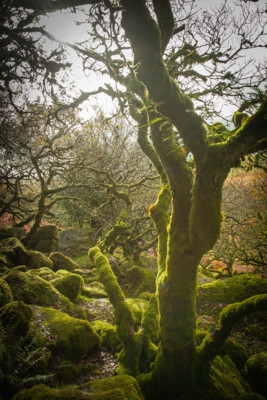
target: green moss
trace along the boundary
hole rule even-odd
[[[15,234],[15,230],[13,226],[0,226],[0,240],[16,236]]]
[[[56,341],[51,345],[51,349],[54,354],[63,354],[66,359],[73,361],[80,359],[100,345],[100,338],[93,330],[89,322],[88,321],[70,317],[70,316],[60,311],[49,308],[41,308],[41,313],[45,318],[45,324],[52,334],[56,336]]]
[[[49,258],[53,263],[53,270],[56,271],[60,270],[61,269],[71,272],[74,272],[75,269],[79,269],[79,265],[75,263],[68,257],[59,252],[55,252],[51,254],[50,254]]]
[[[30,241],[29,246],[32,249],[43,252],[44,253],[49,254],[58,250],[59,239],[59,235],[57,227],[54,225],[44,225],[46,226],[41,226],[38,230],[36,234],[34,234]]]
[[[248,358],[248,355],[244,347],[238,343],[237,343],[230,339],[227,339],[219,351],[223,354],[228,354],[239,370],[242,371],[246,362]]]
[[[267,397],[267,353],[260,353],[256,354],[249,358],[245,365],[245,372],[246,378],[254,390],[259,393],[266,397]]]
[[[103,290],[93,286],[87,285],[82,287],[82,295],[83,295],[89,298],[106,298],[108,297],[107,293]]]
[[[86,315],[84,311],[75,305],[71,303],[69,299],[64,296],[49,282],[31,273],[27,273],[16,270],[11,270],[4,278],[10,287],[14,298],[16,300],[24,301],[26,304],[30,304],[44,306],[51,306],[59,308],[63,311],[71,315],[79,318],[86,319]]]
[[[212,361],[211,366],[210,374],[211,382],[215,389],[226,399],[232,400],[236,400],[240,396],[245,394],[251,392],[251,388],[245,381],[242,377],[240,373],[235,365],[228,355],[224,356],[218,356]]]
[[[42,268],[36,269],[32,269],[28,271],[28,274],[31,275],[39,276],[39,277],[48,281],[51,281],[55,276],[55,272],[53,272],[50,268],[44,267]]]
[[[29,329],[29,325],[32,317],[32,312],[31,307],[20,301],[14,301],[7,304],[0,309],[0,313],[2,325],[5,331],[8,331],[10,335],[23,336],[27,333]]]
[[[233,114],[232,120],[235,126],[235,128],[240,128],[245,121],[248,117],[248,115],[244,113],[240,112],[239,113],[238,111]]]
[[[87,364],[83,364],[73,365],[74,364],[61,365],[57,368],[56,375],[58,383],[69,384],[75,381],[75,379],[79,378],[79,377],[88,375],[89,373],[93,371],[97,368],[95,364],[89,363],[85,363]]]
[[[114,377],[106,378],[99,380],[92,381],[85,385],[89,388],[91,393],[99,393],[104,392],[108,390],[118,388],[122,390],[126,400],[142,400],[143,398],[139,386],[137,382],[133,377],[126,375],[120,375]]]
[[[200,308],[204,306],[207,312],[216,313],[220,312],[223,305],[231,304],[245,299],[256,294],[266,293],[267,289],[267,280],[260,277],[254,274],[246,274],[242,275],[236,276],[222,280],[217,280],[211,283],[198,286],[197,301],[197,307]]]
[[[126,280],[129,285],[129,290],[128,288],[129,293],[135,297],[136,297],[143,292],[148,292],[155,293],[156,288],[155,281],[156,279],[154,273],[150,270],[137,266],[133,266],[133,267],[129,269],[126,273]]]
[[[100,336],[101,341],[101,345],[105,346],[107,348],[112,351],[115,351],[121,343],[117,336],[116,329],[115,327],[107,322],[97,320],[93,322],[93,328],[96,333]]]
[[[79,275],[70,273],[67,274],[59,277],[51,281],[51,282],[56,288],[59,292],[68,298],[73,302],[77,300],[81,293],[82,288],[84,284],[83,278]]]
[[[143,314],[148,305],[148,303],[146,300],[140,299],[135,299],[129,298],[125,300],[130,309],[135,319],[136,323],[136,325],[140,325],[142,320]]]
[[[74,400],[128,400],[124,395],[122,390],[118,389],[110,390],[109,388],[103,393],[87,394],[81,391],[69,389],[51,389],[44,385],[37,385],[30,389],[23,390],[14,396],[11,400]]]
[[[119,354],[119,361],[122,367],[121,371],[127,372],[129,374],[135,376],[139,373],[138,365],[141,352],[141,345],[140,336],[136,334],[134,329],[135,325],[135,319],[127,303],[126,303],[124,295],[110,266],[108,260],[101,252],[99,248],[95,247],[90,249],[88,254],[97,267],[99,272],[99,279],[104,285],[110,301],[115,310],[115,320],[118,338],[120,339],[123,345],[123,349]]]
[[[13,296],[10,288],[6,281],[4,279],[0,278],[0,307],[2,307],[8,303],[13,301]]]
[[[27,265],[29,269],[38,269],[43,268],[43,267],[52,269],[53,267],[53,263],[50,259],[40,252],[36,251],[29,251],[29,258],[28,263]]]
[[[1,253],[6,256],[9,261],[14,265],[22,265],[26,264],[26,266],[29,259],[29,255],[27,251],[23,245],[17,238],[13,237],[10,238],[7,238],[1,241]]]

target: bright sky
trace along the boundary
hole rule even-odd
[[[87,31],[91,25],[83,24],[79,25],[75,24],[75,20],[79,19],[79,15],[72,12],[62,11],[64,12],[55,12],[42,18],[42,23],[46,24],[46,29],[59,40],[62,41],[73,43],[85,40],[88,35]],[[73,64],[72,75],[79,90],[86,91],[95,91],[99,86],[104,85],[105,82],[94,75],[86,77],[83,72],[81,63],[74,51],[68,49],[70,59]],[[199,6],[205,9],[213,8],[220,4],[223,0],[196,0]],[[111,99],[104,95],[97,99],[101,107],[108,108],[112,107]],[[266,4],[266,0],[259,0],[259,4],[264,5]],[[243,0],[236,0],[235,3],[236,4]],[[230,1],[231,5],[234,1]]]

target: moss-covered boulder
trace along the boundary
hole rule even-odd
[[[108,350],[115,351],[121,342],[119,340],[116,332],[116,328],[112,325],[107,322],[98,320],[97,320],[93,322],[93,327],[94,331],[98,334],[101,340],[101,345],[105,346]]]
[[[23,336],[27,333],[29,329],[29,325],[32,317],[32,308],[21,301],[14,301],[7,304],[0,309],[0,313],[1,321],[4,331],[9,333],[10,335]]]
[[[72,316],[84,319],[86,319],[86,315],[84,311],[75,305],[67,298],[63,295],[49,282],[29,272],[23,272],[16,270],[11,270],[4,278],[10,287],[15,300],[23,301],[28,304],[43,306],[50,306],[61,310]]]
[[[13,237],[9,238],[7,238],[2,240],[0,246],[0,251],[2,255],[6,256],[7,260],[15,266],[20,265],[27,265],[29,259],[29,255],[28,252],[23,245],[17,238]]]
[[[88,285],[84,285],[82,288],[82,294],[87,297],[90,298],[107,298],[108,296],[105,290],[94,285],[90,285],[92,284]]]
[[[133,266],[133,267],[129,269],[126,273],[125,277],[127,282],[129,286],[128,288],[129,294],[134,295],[132,296],[136,297],[143,292],[148,292],[155,293],[156,288],[155,281],[155,274],[150,270],[137,266]]]
[[[100,338],[93,330],[90,324],[87,320],[83,320],[71,317],[61,311],[50,308],[40,308],[40,313],[44,324],[56,340],[49,344],[53,354],[63,354],[65,359],[72,361],[77,361],[79,360],[98,347],[100,343]]]
[[[245,365],[245,372],[246,378],[249,383],[254,390],[267,398],[267,353],[263,352],[256,354],[249,358]]]
[[[206,314],[219,314],[226,305],[242,301],[256,294],[262,294],[267,292],[267,280],[260,277],[254,274],[244,274],[225,279],[226,280],[217,280],[211,283],[200,285],[198,286],[197,301],[197,310],[198,314],[203,314],[204,309]]]
[[[51,281],[51,282],[56,288],[59,292],[68,298],[73,302],[77,300],[81,293],[82,288],[84,284],[83,278],[79,275],[71,273],[67,273],[66,275],[60,276],[59,274],[58,278],[56,273],[56,278]]]
[[[236,400],[242,395],[253,392],[251,388],[241,375],[235,364],[233,362],[228,355],[223,356],[218,356],[212,361],[211,365],[210,376],[212,384],[216,391],[221,394],[223,399],[232,400]]]
[[[85,363],[81,364],[67,364],[58,366],[56,372],[56,378],[59,384],[69,384],[75,381],[77,378],[88,375],[91,371],[97,370],[97,366],[95,364],[89,363]]]
[[[29,258],[27,266],[30,269],[39,269],[44,267],[47,268],[52,269],[53,267],[53,262],[46,256],[42,253],[38,251],[32,251],[34,250],[30,251],[29,252]]]
[[[128,400],[124,393],[121,389],[107,389],[107,391],[103,393],[97,393],[93,395],[91,394],[87,394],[83,391],[76,390],[70,389],[52,389],[42,384],[34,386],[33,388],[23,390],[14,396],[11,400],[75,400]],[[137,399],[140,400],[140,397]]]
[[[13,296],[10,288],[6,281],[4,279],[0,278],[0,307],[2,307],[8,303],[12,302],[13,300]]]
[[[49,258],[53,263],[53,271],[64,270],[71,272],[74,272],[75,269],[79,269],[79,265],[74,262],[68,257],[59,252],[55,252],[51,254],[50,254]]]
[[[31,269],[28,271],[27,271],[29,275],[39,276],[39,277],[48,281],[50,281],[54,279],[56,274],[54,274],[56,273],[49,268],[45,267],[42,268],[36,269]]]
[[[30,242],[29,245],[30,248],[44,253],[46,254],[50,254],[52,252],[58,251],[59,239],[59,233],[57,227],[54,225],[47,225],[45,226],[41,226],[38,230],[36,234],[32,237]]]
[[[126,375],[118,375],[118,376],[96,380],[89,382],[84,386],[91,391],[89,392],[94,394],[104,392],[113,389],[119,389],[124,393],[125,399],[130,400],[144,400],[142,395],[138,384],[136,380],[132,376]]]

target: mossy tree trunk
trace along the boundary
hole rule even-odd
[[[147,391],[153,399],[171,398],[194,386],[197,361],[195,343],[195,312],[197,268],[202,256],[212,248],[219,235],[221,220],[221,207],[222,187],[231,167],[235,166],[241,156],[252,150],[255,146],[266,134],[266,125],[263,120],[266,113],[266,103],[251,117],[225,142],[217,144],[209,144],[206,130],[203,125],[201,117],[196,114],[190,98],[184,95],[171,79],[165,67],[162,55],[173,31],[174,23],[169,1],[153,2],[158,24],[152,17],[143,0],[122,0],[120,4],[124,7],[122,25],[131,43],[135,59],[133,64],[138,65],[137,76],[145,87],[150,99],[147,111],[150,123],[152,141],[157,157],[166,175],[165,183],[170,192],[172,203],[171,217],[169,227],[164,208],[160,209],[159,205],[163,192],[159,195],[158,202],[149,209],[157,227],[160,240],[161,234],[165,235],[163,241],[159,240],[159,273],[157,281],[157,290],[159,301],[160,327],[160,347],[152,373],[142,381],[152,389]],[[150,159],[154,158],[145,139],[142,141],[139,135],[139,143]],[[172,126],[177,129],[183,142],[182,147],[175,139]],[[195,168],[194,177],[190,166],[189,151],[193,157]],[[144,129],[143,120],[139,114],[139,133]],[[151,111],[151,99],[157,106],[157,114]],[[155,122],[155,115],[159,121]]]
[[[107,258],[103,255],[98,247],[94,247],[89,250],[88,256],[95,264],[99,271],[99,276],[100,280],[104,285],[110,301],[114,307],[115,311],[115,320],[117,333],[118,337],[122,343],[123,347],[118,356],[120,367],[116,372],[136,376],[148,368],[149,358],[149,354],[151,347],[151,343],[150,338],[157,328],[156,317],[158,312],[157,301],[155,297],[152,297],[147,308],[144,313],[141,323],[141,327],[137,332],[135,329],[135,319],[128,305],[125,300],[125,297],[110,266]]]

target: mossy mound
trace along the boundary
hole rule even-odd
[[[216,356],[212,363],[211,362],[210,376],[212,384],[217,391],[221,394],[223,398],[231,400],[236,400],[240,396],[249,393],[253,392],[249,384],[244,380],[236,366],[229,356],[225,355],[226,356]]]
[[[53,266],[53,262],[47,257],[45,255],[38,251],[29,251],[29,258],[27,266],[30,269],[39,269],[44,267],[52,270]]]
[[[135,297],[136,297],[143,292],[148,292],[155,293],[156,288],[155,281],[155,277],[154,273],[150,270],[138,266],[134,266],[128,270],[125,275],[126,279],[127,282],[129,286],[128,289],[129,294],[134,296]]]
[[[65,274],[55,278],[51,282],[56,288],[59,292],[68,298],[73,302],[77,300],[81,293],[82,288],[84,284],[83,278],[79,275],[70,273],[66,273],[68,274]]]
[[[78,361],[99,346],[100,342],[100,338],[93,330],[90,324],[87,320],[83,320],[71,317],[61,311],[50,308],[40,308],[39,311],[44,324],[51,333],[56,339],[52,342],[49,345],[53,354],[63,354],[65,359],[72,361]]]
[[[93,324],[93,328],[96,333],[100,336],[101,341],[101,345],[105,346],[108,350],[115,351],[121,342],[120,341],[117,336],[116,329],[115,327],[107,322],[103,321],[96,320]]]
[[[124,395],[123,399],[132,400],[144,400],[142,395],[138,384],[136,380],[132,376],[126,375],[119,375],[114,377],[106,378],[99,380],[95,380],[87,383],[85,386],[88,389],[90,389],[90,393],[96,394],[97,393],[106,392],[112,389],[120,389]]]
[[[221,280],[217,280],[211,283],[200,285],[198,286],[197,301],[197,310],[199,314],[203,313],[202,307],[204,308],[206,314],[218,314],[222,309],[226,305],[242,301],[251,296],[258,294],[266,293],[267,289],[267,280],[259,277],[253,274],[245,274]]]
[[[88,285],[86,285],[82,287],[82,294],[87,297],[90,298],[107,298],[108,296],[104,289],[99,288],[96,286]]]
[[[0,278],[0,307],[2,307],[8,303],[12,302],[13,300],[13,296],[10,288],[8,284],[4,279]]]
[[[61,269],[64,270],[71,272],[74,272],[75,269],[79,269],[79,265],[75,263],[68,257],[59,252],[55,252],[51,254],[50,254],[49,258],[53,263],[53,271],[57,271]]]
[[[69,389],[52,389],[42,384],[34,386],[33,388],[23,390],[14,396],[11,400],[74,400],[128,400],[124,395],[123,391],[119,389],[109,390],[103,393],[90,394],[86,394],[82,391]],[[140,400],[140,397],[137,399]]]
[[[36,269],[32,269],[28,271],[28,274],[36,276],[40,276],[39,277],[48,281],[51,281],[55,276],[55,272],[53,272],[50,268],[44,267],[42,268]]]
[[[262,352],[257,354],[256,354],[249,358],[245,365],[245,372],[246,378],[254,390],[259,393],[266,397],[267,397],[267,353]]]
[[[86,319],[86,315],[84,311],[72,303],[69,299],[64,296],[49,282],[31,273],[18,271],[19,270],[11,270],[4,278],[10,287],[15,300],[23,301],[28,304],[43,306],[50,306],[58,308],[72,316],[84,319]]]
[[[15,266],[20,265],[27,265],[29,259],[29,255],[28,252],[23,245],[18,239],[14,237],[10,237],[2,240],[1,243],[0,251],[2,255],[6,256],[7,260]]]
[[[45,226],[41,226],[38,230],[36,234],[32,237],[30,242],[29,245],[30,248],[44,253],[49,254],[58,250],[59,240],[59,235],[57,227],[54,225],[47,225]]]
[[[97,369],[96,365],[91,363],[87,363],[83,364],[80,364],[76,365],[70,364],[65,365],[61,365],[57,367],[56,376],[58,383],[63,384],[69,384],[75,381],[77,378],[88,375],[91,372]]]
[[[7,332],[11,335],[22,336],[26,335],[29,329],[29,325],[32,317],[32,308],[21,301],[14,301],[7,304],[3,307],[0,310],[1,323],[3,328],[5,332]]]

